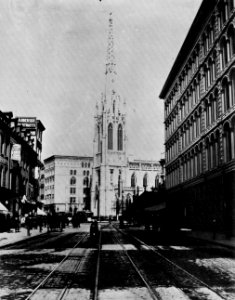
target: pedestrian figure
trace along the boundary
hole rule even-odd
[[[77,225],[79,229],[80,227],[80,217],[78,211],[76,214],[77,221]]]
[[[98,236],[99,229],[98,228],[98,224],[97,220],[96,220],[92,222],[90,228],[90,235],[91,239],[96,239]]]
[[[14,217],[14,222],[15,232],[19,232],[20,230],[20,221],[18,213],[16,213]]]
[[[39,232],[42,232],[43,222],[42,218],[40,215],[38,218]]]
[[[31,234],[30,235],[31,223],[31,218],[30,214],[26,216],[25,223],[27,230],[27,235],[30,236]]]

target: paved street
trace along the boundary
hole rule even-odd
[[[16,243],[0,248],[0,270],[1,274],[0,291],[0,299],[98,299],[102,300],[111,299],[207,299],[213,300],[226,299],[234,299],[235,295],[235,254],[234,249],[188,237],[184,233],[171,237],[162,236],[153,230],[147,231],[142,228],[129,227],[120,230],[118,224],[100,223],[100,237],[92,240],[89,236],[90,223],[87,223],[76,229],[69,227],[62,232],[57,231],[40,234],[33,232],[30,239],[24,237]]]

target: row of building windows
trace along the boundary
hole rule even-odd
[[[177,77],[173,86],[165,101],[166,156],[166,183],[168,188],[173,187],[187,180],[189,180],[201,175],[202,173],[210,171],[235,158],[235,118],[234,114],[235,102],[235,70],[234,66],[235,50],[235,35],[234,16],[235,0],[219,0],[217,4],[202,32],[186,63],[182,66],[182,70]]]
[[[55,169],[54,166],[47,166],[49,167],[45,168],[44,173],[45,171],[45,176],[46,174],[46,173],[50,173],[54,174]]]
[[[89,186],[89,179],[86,175],[86,177],[84,177],[83,181],[83,185],[88,186]],[[70,185],[76,185],[76,178],[75,177],[71,177],[70,180]]]
[[[192,90],[196,91],[196,96],[201,91],[199,87],[197,92],[197,86],[199,86],[201,81],[202,81],[201,87],[202,91],[206,91],[210,87],[214,81],[218,71],[216,67],[217,56],[219,60],[220,70],[223,70],[227,65],[235,53],[235,30],[232,24],[228,29],[222,36],[219,41],[218,47],[214,44],[219,50],[214,50],[209,57],[205,59],[204,66],[202,67],[200,67],[199,61],[198,57],[200,48],[199,43],[195,48],[192,55],[189,59],[183,71],[171,92],[165,103],[165,116],[167,117],[171,113],[175,106],[179,97],[185,92],[185,89],[188,89],[188,94],[192,94]],[[214,40],[209,38],[210,34],[208,33],[202,35],[202,40],[201,45],[206,50],[201,52],[203,54],[207,53]],[[191,79],[194,74],[196,74],[196,82],[191,83]],[[201,70],[197,76],[196,71],[199,71],[199,66]],[[200,57],[200,61],[203,61],[204,57]],[[211,31],[212,26],[208,25]],[[190,82],[190,88],[187,87]],[[196,60],[195,64],[191,63]],[[204,45],[208,45],[207,47],[203,46]]]
[[[50,176],[46,178],[45,177],[45,181],[46,185],[48,183],[54,182],[54,175],[53,175],[51,176]]]
[[[219,90],[217,87],[214,92],[210,93],[208,97],[204,99],[204,101],[191,116],[183,126],[176,128],[180,129],[178,133],[168,142],[166,144],[166,158],[167,162],[168,162],[179,154],[183,150],[187,147],[196,139],[200,136],[202,132],[214,124],[219,117]],[[222,81],[221,88],[221,101],[222,113],[226,113],[229,109],[235,105],[235,68],[233,68],[227,77],[226,75]],[[204,117],[204,123],[202,122]],[[176,126],[178,125],[176,122]]]
[[[137,187],[137,178],[135,173],[133,173],[131,177],[131,187],[133,188]],[[148,185],[148,174],[146,174],[148,173],[144,174],[143,179],[143,187],[147,187]],[[158,187],[159,183],[159,175],[156,175],[155,180],[155,187]]]
[[[90,168],[91,165],[90,162],[82,162],[81,166],[82,164],[82,168]]]
[[[166,121],[166,138],[168,138],[175,130],[182,120],[184,120],[187,116],[194,108],[194,106],[198,104],[200,99],[200,88],[196,79],[190,89],[179,102],[177,107],[175,107],[174,111],[171,115]],[[222,86],[223,104],[223,108],[225,112],[230,106],[231,107],[234,102],[234,97],[235,99],[234,92],[234,70],[232,70],[229,75],[222,80]],[[204,71],[205,73],[204,80],[204,84],[206,87],[215,81],[216,77],[214,64],[210,65],[209,63],[209,68],[206,64]],[[235,46],[235,39],[233,43]],[[235,53],[233,51],[233,56]],[[235,38],[235,31],[234,36]]]
[[[52,199],[54,199],[54,194],[47,194],[49,195],[45,195],[45,200]]]
[[[78,171],[74,170],[70,170],[70,175],[76,175],[76,172]]]
[[[49,185],[51,186],[46,186],[45,189],[45,191],[54,189],[54,185]]]
[[[70,175],[75,175],[76,177],[77,173],[77,170],[70,170]],[[86,175],[89,176],[89,170],[85,170],[84,169],[83,174],[85,177]],[[90,167],[90,163],[84,163],[83,167],[85,168],[89,168]]]
[[[166,169],[167,173],[167,187],[172,187],[178,184],[183,181],[191,179],[199,175],[203,172],[205,172],[217,167],[223,162],[225,163],[230,161],[235,158],[235,117],[230,121],[226,121],[223,127],[222,136],[221,135],[219,129],[212,133],[201,142],[195,146],[195,147],[185,154],[173,164]],[[205,157],[205,164],[203,164],[203,154]],[[222,141],[222,147],[220,147],[220,141]],[[223,152],[221,154],[221,148]]]

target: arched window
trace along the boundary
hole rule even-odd
[[[131,186],[133,189],[136,185],[136,176],[134,172],[131,177]]]
[[[231,89],[231,94],[232,98],[231,101],[233,106],[235,103],[235,69],[232,69],[231,73],[230,73]]]
[[[122,151],[123,149],[123,133],[122,126],[123,125],[119,124],[118,129],[118,151]]]
[[[70,181],[70,185],[75,185],[76,183],[76,179],[73,175],[73,177],[71,177]]]
[[[145,189],[148,185],[148,182],[147,173],[146,173],[143,178],[143,186]]]
[[[156,175],[155,180],[155,188],[158,188],[159,186],[159,175]]]
[[[222,83],[222,94],[223,98],[224,110],[225,112],[229,109],[230,105],[229,89],[229,83],[227,77],[225,77]]]
[[[214,93],[214,112],[215,120],[217,120],[218,116],[219,118],[218,103],[218,90],[216,89]]]
[[[229,47],[229,54],[231,60],[232,57],[235,53],[235,30],[232,25],[228,30]]]
[[[219,20],[220,24],[220,28],[221,30],[227,18],[227,3],[223,0],[221,0],[218,5],[219,13]]]
[[[231,129],[228,122],[224,126],[224,155],[225,153],[224,161],[227,162],[231,160],[232,156],[232,152],[231,145],[232,147],[231,138]]]
[[[113,125],[110,123],[108,126],[108,149],[111,150],[113,149]]]
[[[206,55],[208,49],[207,36],[204,32],[202,39],[203,51],[204,55]]]
[[[221,52],[220,51],[221,60],[220,58],[221,62],[221,69],[225,68],[226,64],[227,66],[228,60],[227,44],[226,38],[225,40],[225,37],[223,37],[220,44],[220,48]]]

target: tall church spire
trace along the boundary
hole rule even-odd
[[[113,17],[112,13],[109,14],[108,39],[107,54],[105,64],[105,87],[99,102],[96,107],[95,126],[94,149],[94,176],[92,182],[92,199],[96,212],[97,217],[101,216],[116,215],[117,211],[117,185],[123,186],[123,176],[124,176],[127,163],[126,154],[126,119],[125,110],[122,104],[122,99],[118,93],[117,81],[116,64],[114,50]],[[120,177],[118,182],[118,176]]]
[[[115,82],[116,72],[116,66],[114,50],[114,43],[113,26],[113,22],[112,13],[110,13],[109,16],[109,23],[108,40],[108,44],[106,62],[106,72],[105,70],[106,78],[106,83],[113,83]]]

